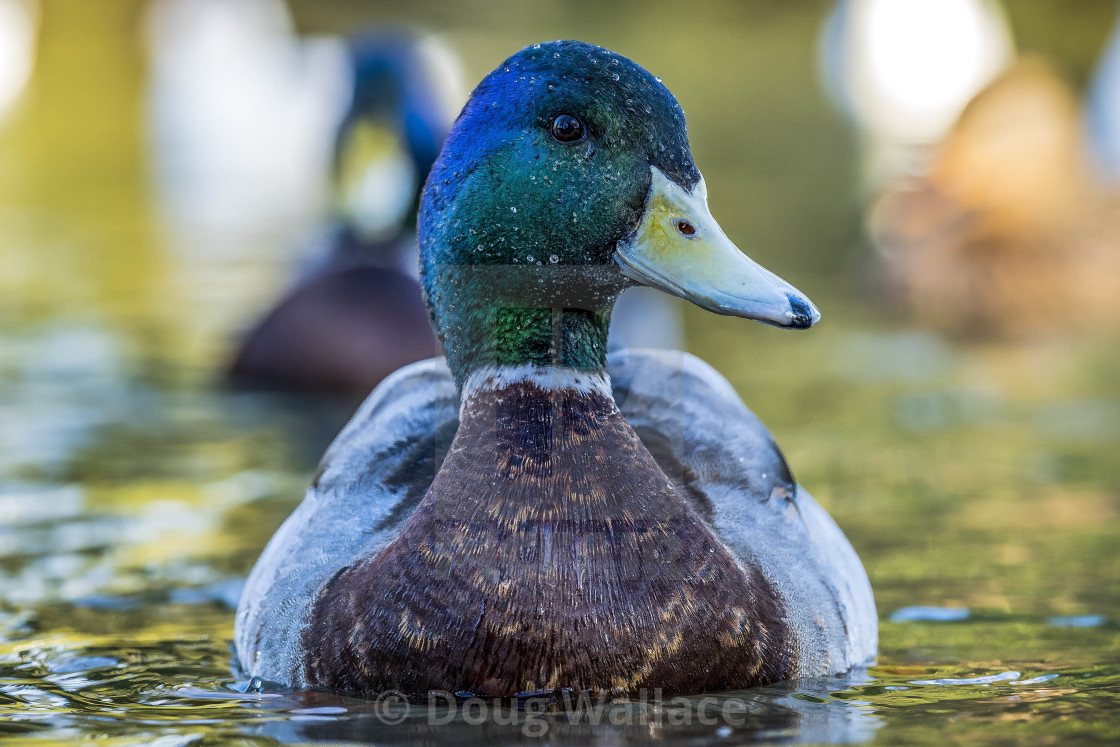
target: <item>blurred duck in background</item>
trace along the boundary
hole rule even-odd
[[[38,23],[38,3],[34,0],[0,0],[0,124],[4,121],[17,102],[29,79],[34,65],[36,32]]]
[[[1013,43],[1001,6],[994,0],[838,0],[825,24],[820,37],[821,76],[828,96],[857,126],[863,139],[865,186],[873,192],[905,174],[921,173],[928,160],[930,148],[944,136],[971,97],[1006,66],[1013,55]]]
[[[871,212],[870,233],[881,254],[882,270],[890,298],[922,322],[945,333],[966,337],[1026,338],[1089,329],[1120,327],[1120,203],[1094,180],[1084,157],[1086,150],[1076,103],[1068,87],[1042,61],[1026,60],[1007,70],[974,98],[938,148],[926,175],[902,181],[885,192]]]
[[[348,44],[353,75],[352,96],[335,138],[332,188],[333,222],[325,250],[299,283],[244,338],[230,371],[238,384],[330,393],[360,401],[386,376],[404,365],[439,354],[417,279],[416,217],[420,190],[446,136],[459,102],[456,64],[434,41],[402,32],[381,32],[356,38]]]

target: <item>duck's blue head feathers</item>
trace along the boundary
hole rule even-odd
[[[661,80],[630,60],[607,49],[576,41],[558,41],[528,46],[502,63],[476,87],[454,126],[428,181],[422,211],[422,240],[428,253],[441,253],[441,260],[477,264],[502,264],[558,250],[561,262],[609,261],[609,251],[578,258],[571,250],[609,246],[634,229],[650,182],[651,164],[688,189],[700,178],[689,147],[684,112]],[[448,207],[466,192],[472,197],[461,206],[472,213],[474,225],[485,213],[493,229],[484,235],[457,232]],[[550,132],[551,123],[561,113],[580,117],[588,130],[576,142],[558,142]]]

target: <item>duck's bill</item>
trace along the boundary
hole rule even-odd
[[[635,233],[617,245],[615,256],[625,275],[637,282],[680,297],[713,312],[752,319],[776,326],[801,329],[810,327],[820,319],[820,313],[804,294],[742,253],[725,235],[708,209],[705,184],[702,179],[688,192],[669,178],[659,169],[652,166],[652,179],[643,216]]]

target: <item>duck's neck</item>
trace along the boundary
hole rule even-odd
[[[593,310],[562,308],[507,308],[480,306],[446,316],[444,347],[448,363],[465,397],[469,383],[490,379],[495,371],[504,371],[508,375],[531,374],[543,383],[553,380],[559,385],[569,379],[606,381],[606,357],[610,310]],[[609,397],[609,385],[605,391]]]
[[[616,410],[609,378],[604,370],[581,370],[577,368],[551,365],[520,364],[489,366],[476,369],[469,375],[462,388],[461,399],[461,408],[466,411],[472,402],[491,398],[494,393],[501,395],[516,390],[525,390],[541,401],[567,400],[572,399],[601,401],[610,410]]]

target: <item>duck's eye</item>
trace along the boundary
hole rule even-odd
[[[677,222],[677,227],[680,233],[685,236],[693,236],[696,232],[696,228],[691,222],[682,219]]]
[[[576,141],[582,138],[584,133],[584,126],[582,121],[578,118],[572,115],[566,114],[560,114],[553,119],[550,127],[552,136],[559,142],[568,143]]]

